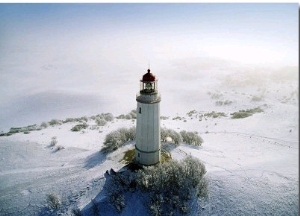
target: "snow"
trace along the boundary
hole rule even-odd
[[[179,160],[190,154],[200,159],[205,164],[207,171],[206,177],[209,183],[209,195],[207,200],[199,200],[200,208],[193,208],[192,214],[219,215],[298,215],[299,156],[298,152],[299,148],[298,133],[299,128],[298,95],[291,92],[298,92],[298,84],[294,79],[279,83],[274,81],[263,82],[255,86],[247,85],[237,86],[230,83],[224,85],[222,76],[212,75],[204,76],[202,80],[203,85],[199,89],[199,79],[192,80],[190,85],[186,85],[186,80],[175,80],[177,86],[182,86],[180,90],[169,92],[167,87],[162,88],[161,115],[169,118],[161,121],[161,126],[179,131],[197,131],[204,141],[201,147],[193,147],[183,143],[171,151],[172,158]],[[105,181],[105,172],[111,169],[118,170],[126,165],[121,161],[125,151],[134,148],[133,142],[105,156],[100,152],[106,134],[121,127],[131,127],[135,125],[135,120],[116,119],[96,129],[90,127],[79,132],[70,131],[79,122],[71,122],[49,127],[36,131],[32,131],[28,134],[21,133],[0,137],[0,215],[29,215],[46,214],[46,195],[52,193],[57,194],[61,199],[65,212],[69,212],[77,207],[87,213],[90,208],[92,199],[98,202],[105,200],[105,195],[102,191]],[[146,209],[136,200],[130,199],[121,215],[137,215],[145,214]],[[230,119],[230,113],[243,109],[250,109],[260,107],[265,111],[242,119]],[[228,117],[208,118],[199,120],[200,113],[212,112],[224,112]],[[64,146],[62,150],[56,151],[55,147],[49,147],[52,137],[56,137],[57,146]],[[230,100],[234,102],[230,105],[216,106],[215,100]],[[206,92],[222,93],[221,99],[212,99]],[[265,88],[262,101],[251,101],[252,96],[261,94]],[[187,113],[192,110],[196,110],[196,114],[188,117]],[[178,116],[186,118],[181,120],[172,120]],[[96,124],[90,119],[87,123],[91,126]],[[136,103],[133,96],[131,103],[134,108]],[[292,95],[289,100],[283,102],[283,98],[288,98]],[[108,206],[106,213],[112,208]],[[136,208],[141,212],[136,214]]]

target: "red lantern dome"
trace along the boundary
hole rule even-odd
[[[156,80],[155,76],[151,73],[150,74],[150,69],[148,69],[146,74],[143,75],[142,83],[143,82],[152,82]]]

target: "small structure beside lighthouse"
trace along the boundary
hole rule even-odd
[[[143,75],[142,80],[140,80],[140,90],[136,97],[137,105],[137,113],[136,134],[135,157],[135,161],[141,165],[153,165],[159,163],[161,158],[161,152],[160,129],[160,105],[161,97],[158,91],[157,79],[150,71],[150,69],[148,69],[146,74]]]

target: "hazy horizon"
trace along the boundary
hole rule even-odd
[[[243,68],[266,68],[267,72],[285,67],[298,67],[299,11],[298,4],[289,3],[263,4],[212,4],[200,3],[186,4],[180,3],[156,4],[152,3],[142,4],[95,3],[97,4],[0,4],[0,66],[1,70],[0,75],[0,130],[24,124],[39,123],[41,119],[48,120],[49,116],[55,117],[79,114],[86,115],[98,112],[122,112],[135,108],[135,95],[139,87],[139,80],[146,71],[149,63],[152,71],[159,78],[159,87],[172,102],[172,81],[185,76],[206,76],[217,70],[226,72]]]

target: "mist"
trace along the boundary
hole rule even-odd
[[[0,130],[6,130],[10,127],[38,123],[56,118],[90,115],[105,112],[112,112],[115,116],[136,108],[135,94],[139,89],[139,81],[148,68],[157,76],[159,88],[162,95],[161,111],[162,115],[186,111],[195,108],[201,109],[201,100],[206,99],[207,89],[212,88],[210,80],[218,80],[231,74],[243,74],[247,75],[255,73],[264,74],[260,77],[264,80],[281,71],[280,75],[292,70],[292,74],[298,74],[298,4],[104,4],[0,4],[0,92]]]

